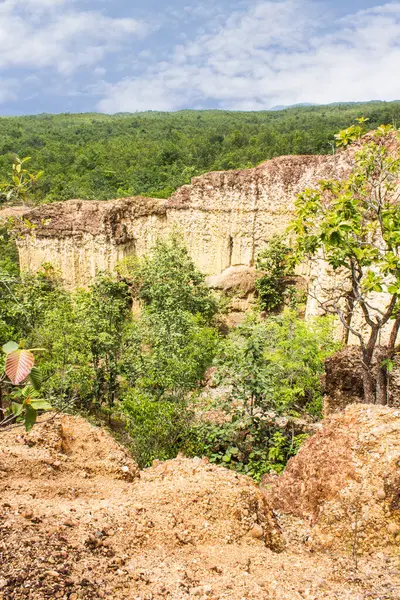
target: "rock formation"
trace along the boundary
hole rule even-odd
[[[273,235],[284,233],[293,216],[295,196],[307,187],[314,187],[321,179],[344,178],[350,171],[355,150],[359,147],[359,143],[330,156],[284,156],[267,161],[255,168],[245,170],[209,173],[193,179],[191,185],[182,186],[167,200],[138,197],[103,202],[74,200],[46,205],[28,212],[18,240],[21,268],[36,271],[44,263],[52,263],[61,273],[66,285],[72,288],[89,285],[98,271],[114,269],[119,260],[130,255],[142,256],[149,251],[157,239],[174,232],[181,236],[198,268],[213,281],[222,274],[222,281],[242,278],[248,284],[248,277],[243,277],[244,270],[254,267],[256,257]],[[329,298],[337,274],[333,273],[322,259],[300,268],[299,273],[308,279],[308,296],[306,316],[316,316],[325,310],[321,304]],[[397,153],[398,143],[395,136],[388,136],[387,145]],[[240,312],[249,300],[239,296],[239,301],[233,310]],[[356,310],[352,322],[360,329],[363,320]],[[374,300],[378,307],[387,299],[376,293]],[[348,343],[354,343],[356,339],[350,338]],[[367,139],[375,134],[369,133]],[[386,335],[384,331],[382,344]]]
[[[353,346],[348,346],[325,360],[325,385],[324,414],[326,415],[343,410],[348,405],[354,403],[360,403],[364,402],[363,378],[363,372],[359,347]],[[400,356],[398,355],[393,358],[393,367],[388,374],[388,393],[387,404],[393,407],[400,408]],[[376,373],[376,360],[372,370]]]
[[[352,404],[344,412],[336,414],[324,421],[321,431],[309,439],[302,447],[297,456],[290,460],[283,475],[275,480],[267,491],[268,502],[281,514],[299,518],[307,525],[308,530],[304,538],[306,545],[312,549],[347,552],[358,556],[385,548],[394,552],[398,546],[400,539],[400,415],[399,409],[358,404]]]
[[[345,154],[336,156],[292,156],[276,158],[249,170],[209,173],[193,179],[191,185],[183,186],[168,200],[137,197],[104,202],[74,200],[46,205],[31,211],[26,216],[31,226],[24,229],[18,243],[22,269],[37,270],[44,262],[50,262],[61,271],[66,284],[71,287],[85,286],[92,280],[98,270],[113,269],[120,259],[131,254],[143,255],[150,249],[156,239],[174,231],[181,235],[192,257],[202,272],[207,275],[216,275],[233,266],[253,266],[258,253],[272,236],[284,232],[293,215],[295,195],[308,186],[315,185],[319,179],[342,175],[347,166]]]

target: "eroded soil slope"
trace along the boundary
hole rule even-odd
[[[309,523],[308,542],[313,549],[324,549],[344,552],[349,549],[354,549],[360,554],[383,550],[394,553],[400,550],[400,409],[360,404],[354,404],[325,421],[322,429],[305,443],[296,457],[289,462],[284,474],[271,485],[267,493],[270,502],[277,511],[299,517]]]
[[[335,555],[311,552],[304,537],[305,526],[299,519],[295,537],[282,531],[265,495],[250,479],[209,464],[206,460],[180,458],[162,463],[139,473],[133,461],[108,435],[79,418],[63,416],[39,425],[27,437],[19,428],[0,435],[0,598],[7,600],[25,598],[38,600],[47,598],[86,599],[176,600],[194,598],[213,600],[263,600],[340,599],[361,600],[369,598],[399,599],[398,559],[389,553],[361,557],[356,572],[350,555],[342,552]]]

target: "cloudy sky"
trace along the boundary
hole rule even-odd
[[[150,110],[177,110],[185,108],[215,108],[239,110],[254,110],[305,102],[320,103],[377,99],[388,100],[400,99],[400,1],[378,3],[373,0],[30,0],[0,0],[0,114],[101,111],[109,113]]]

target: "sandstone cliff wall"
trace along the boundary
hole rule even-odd
[[[21,270],[37,271],[45,263],[50,263],[59,270],[68,288],[85,287],[93,280],[99,271],[109,270],[113,271],[120,260],[129,255],[143,255],[153,247],[158,237],[167,233],[165,201],[138,197],[106,202],[72,200],[43,206],[26,214],[29,227],[24,229],[18,239]]]
[[[31,211],[26,215],[32,226],[23,231],[18,243],[22,270],[36,270],[47,261],[60,269],[65,282],[70,287],[86,286],[99,270],[114,269],[118,261],[125,256],[133,254],[141,256],[153,246],[156,239],[174,231],[181,235],[198,267],[207,275],[219,274],[229,267],[239,265],[252,266],[258,253],[273,235],[284,232],[293,215],[295,195],[307,186],[314,185],[322,178],[335,176],[346,168],[344,157],[308,156],[292,156],[273,159],[253,169],[210,173],[193,179],[192,184],[181,187],[168,201],[139,197],[104,202],[75,200],[47,205]]]
[[[338,168],[343,170],[343,162],[332,157],[308,156],[292,156],[277,158],[266,162],[256,168],[242,171],[214,172],[193,179],[192,184],[179,189],[166,204],[169,229],[176,229],[180,231],[195,262],[206,275],[219,274],[229,267],[241,265],[252,266],[258,253],[272,236],[284,232],[293,215],[296,195],[305,187],[316,184],[319,179],[334,176]]]

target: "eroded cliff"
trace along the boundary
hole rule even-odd
[[[174,231],[181,235],[198,267],[207,275],[219,274],[229,267],[237,265],[252,266],[260,250],[273,235],[284,232],[293,215],[295,195],[306,187],[315,185],[319,179],[343,175],[349,165],[345,154],[335,156],[284,156],[266,162],[255,168],[247,170],[209,173],[193,179],[191,185],[183,186],[168,200],[135,197],[104,202],[75,200],[47,205],[31,211],[26,215],[31,226],[23,230],[19,242],[21,269],[37,270],[44,262],[50,262],[61,271],[66,284],[71,287],[86,286],[100,269],[113,269],[121,258],[131,254],[142,255],[148,251],[156,239]]]

